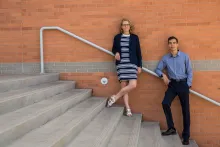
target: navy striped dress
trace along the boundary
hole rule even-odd
[[[130,62],[129,45],[130,35],[128,35],[122,34],[121,39],[121,43],[120,41],[121,47],[121,53],[120,62],[117,66],[116,69],[117,67],[118,80],[121,81],[128,81],[133,79],[137,79],[137,65],[133,64]]]

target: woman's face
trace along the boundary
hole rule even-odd
[[[122,27],[121,25],[123,32],[129,32],[130,28],[130,23],[127,21],[123,21],[122,23]]]

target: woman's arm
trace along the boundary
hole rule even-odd
[[[138,36],[137,37],[137,49],[136,49],[138,61],[138,67],[141,67],[142,69],[142,56],[141,51],[140,44]]]
[[[112,53],[115,55],[118,51],[116,45],[116,37],[115,35],[113,42]]]

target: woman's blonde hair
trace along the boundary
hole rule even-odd
[[[129,19],[124,18],[121,20],[120,29],[120,33],[123,33],[122,25],[124,21],[125,21],[129,22],[130,26],[130,28],[129,32],[132,33],[134,29],[134,26]]]

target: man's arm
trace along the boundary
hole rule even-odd
[[[166,63],[164,58],[166,57],[163,57],[162,59],[158,64],[157,68],[155,70],[156,74],[164,80],[162,81],[166,84],[164,85],[169,85],[170,80],[168,80],[170,79],[166,76],[167,75],[162,72],[165,67],[166,67]]]
[[[165,64],[164,56],[159,62],[156,69],[155,70],[156,74],[160,77],[164,76],[163,75],[163,72],[162,72],[165,67],[166,67],[166,62]]]
[[[187,56],[186,59],[186,65],[187,79],[187,83],[190,88],[192,86],[192,82],[193,74],[191,62],[189,58],[189,56]]]

